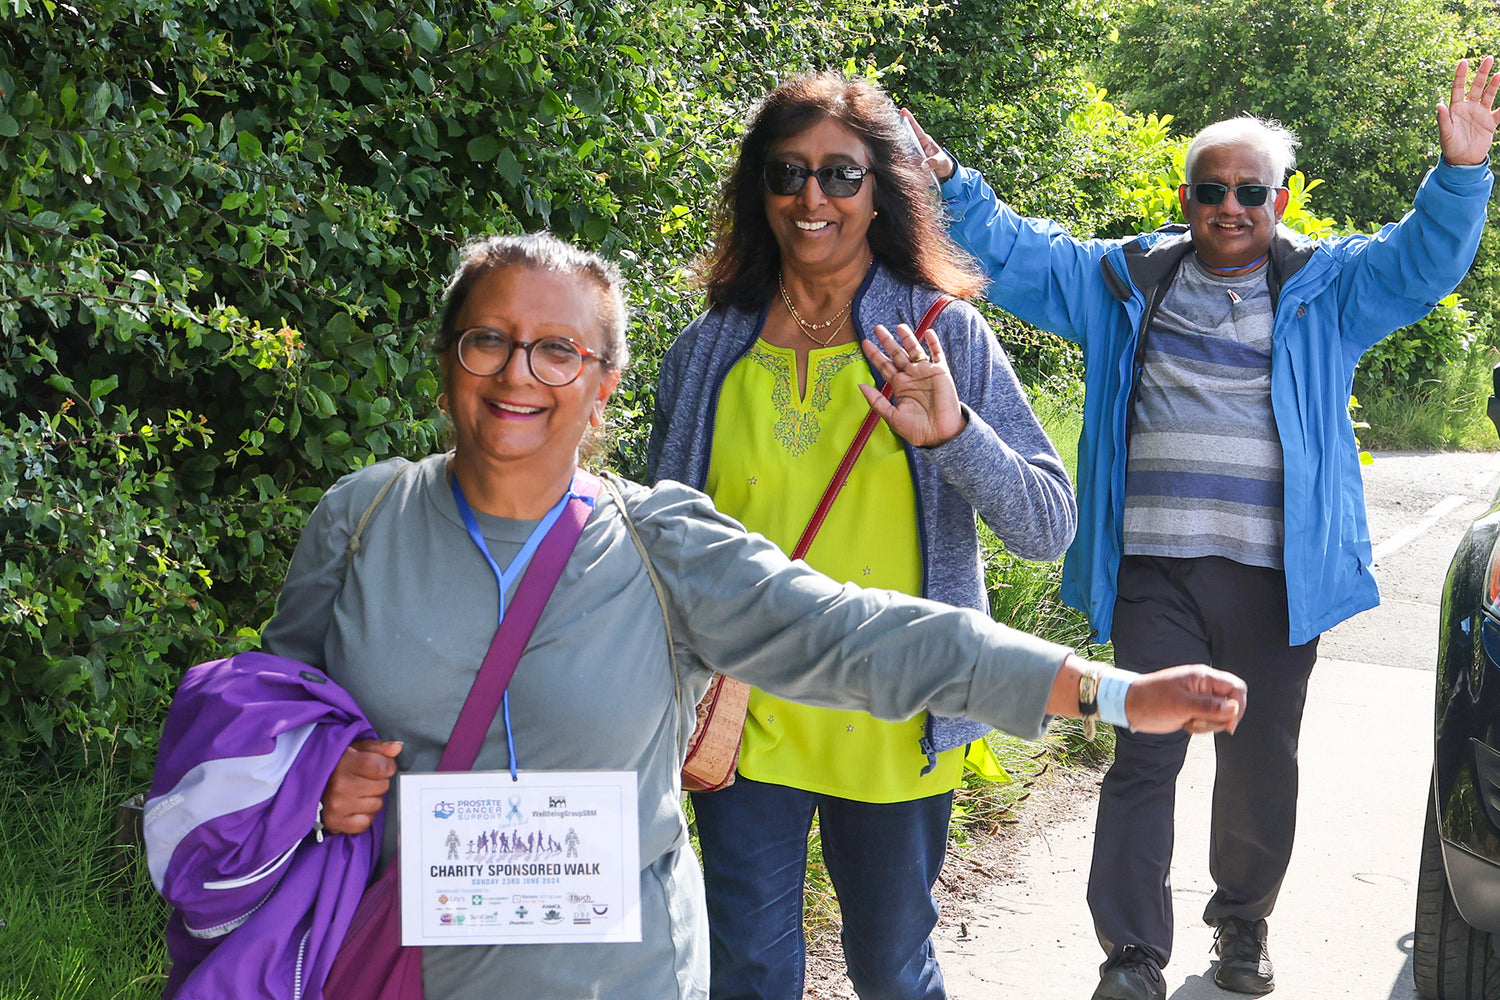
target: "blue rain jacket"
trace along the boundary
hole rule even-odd
[[[1300,644],[1378,602],[1355,438],[1348,411],[1354,368],[1362,354],[1386,335],[1423,317],[1463,279],[1475,256],[1493,180],[1487,163],[1473,167],[1441,163],[1425,177],[1407,216],[1375,233],[1314,241],[1280,226],[1270,251],[1269,280],[1274,306],[1271,400],[1285,459],[1285,564],[1292,645]],[[1137,344],[1178,267],[1193,247],[1186,226],[1175,226],[1122,240],[1078,240],[1050,220],[1021,217],[1000,201],[978,173],[961,166],[943,186],[952,235],[975,255],[991,277],[990,300],[1019,318],[1081,344],[1084,356],[1086,392],[1078,459],[1079,523],[1064,564],[1063,600],[1088,614],[1101,642],[1110,637],[1122,548],[1127,415],[1137,370]]]

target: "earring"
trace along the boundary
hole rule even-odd
[[[448,412],[448,396],[446,392],[442,392],[437,398],[436,403],[438,410],[446,415]]]
[[[878,217],[880,213],[878,209],[877,209],[872,212],[872,218]]]

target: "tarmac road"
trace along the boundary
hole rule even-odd
[[[1485,509],[1500,482],[1500,453],[1380,454],[1363,472],[1383,605],[1325,634],[1311,682],[1300,750],[1302,772],[1297,845],[1277,908],[1270,919],[1270,949],[1279,986],[1273,996],[1309,1000],[1415,1000],[1410,958],[1416,875],[1431,756],[1431,722],[1439,601],[1450,556],[1470,521]],[[1069,805],[1067,817],[1039,830],[1019,853],[1017,875],[996,882],[981,902],[944,915],[937,944],[950,995],[957,1000],[1087,1000],[1097,982],[1098,949],[1084,898],[1095,806],[1092,796]],[[1213,888],[1206,857],[1213,758],[1211,738],[1195,737],[1179,782],[1177,840],[1172,879],[1177,932],[1173,959],[1165,971],[1171,1000],[1221,1000],[1235,997],[1212,984],[1212,931],[1201,923],[1202,908]]]

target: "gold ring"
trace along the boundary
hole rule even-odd
[[[908,352],[908,358],[911,363],[922,363],[930,360],[927,354],[919,349],[914,352]]]

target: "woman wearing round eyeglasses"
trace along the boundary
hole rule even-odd
[[[682,333],[662,364],[648,472],[705,490],[719,508],[791,552],[869,409],[882,418],[807,553],[808,563],[836,579],[915,594],[970,608],[988,608],[974,519],[981,518],[1017,556],[1049,560],[1063,552],[1076,527],[1076,507],[1066,470],[1029,407],[1007,359],[981,316],[963,300],[950,303],[922,342],[912,332],[939,294],[967,297],[982,288],[975,266],[945,235],[929,179],[906,154],[902,121],[887,96],[867,81],[820,73],[795,79],[768,95],[754,113],[720,203],[717,244],[706,265],[707,310]],[[803,707],[756,689],[752,694],[734,784],[693,797],[709,901],[713,998],[800,999],[805,958],[801,924],[808,827],[817,813],[827,869],[840,899],[847,971],[861,997],[924,998],[945,996],[930,937],[938,912],[930,892],[944,858],[953,790],[960,784],[969,743],[982,767],[984,725],[924,714],[903,722],[881,722],[862,712]],[[888,380],[895,388],[889,403],[877,391]]]
[[[707,993],[707,932],[699,870],[680,803],[680,771],[696,705],[715,669],[790,696],[900,716],[933,703],[1035,737],[1047,713],[1078,712],[1083,678],[1096,669],[1066,649],[1001,627],[980,615],[910,598],[840,586],[715,511],[703,494],[672,482],[649,489],[619,481],[598,495],[521,656],[474,764],[499,786],[475,794],[509,799],[510,770],[628,773],[636,802],[578,825],[576,837],[549,813],[500,813],[435,837],[402,839],[402,852],[430,862],[527,868],[513,888],[458,887],[449,914],[508,922],[587,934],[593,916],[638,912],[637,939],[424,947],[420,961],[429,1000],[479,996],[701,1000]],[[265,652],[318,668],[352,697],[382,740],[355,741],[340,757],[331,778],[307,777],[327,833],[364,837],[384,814],[383,863],[390,864],[398,834],[395,774],[434,771],[496,628],[517,595],[529,548],[555,509],[587,503],[594,480],[578,471],[579,453],[627,362],[626,313],[619,272],[600,258],[544,234],[484,239],[468,248],[449,288],[436,342],[455,447],[414,462],[395,458],[349,474],[329,489],[308,521],[262,644]],[[1130,685],[1130,721],[1143,727],[1231,727],[1244,701],[1243,685],[1202,667]],[[535,873],[611,858],[639,864],[639,907],[629,912],[617,883],[572,884],[572,900]],[[234,853],[252,874],[236,880],[259,908],[257,881],[312,841],[313,803],[278,800],[292,848],[269,864]],[[175,960],[196,961],[234,938],[193,939],[174,918],[170,935]],[[266,954],[296,957],[297,975],[326,968],[279,937]],[[231,995],[245,977],[191,990],[182,995]],[[272,754],[255,771],[261,779],[286,761]],[[308,671],[296,675],[323,692],[334,687]],[[310,996],[324,984],[301,982]]]

